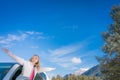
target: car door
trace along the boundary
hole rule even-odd
[[[21,74],[23,66],[20,65],[17,69],[16,67],[16,69],[10,80],[16,80],[17,77]]]
[[[3,80],[16,80],[14,79],[18,76],[14,76],[16,75],[18,70],[19,70],[21,66],[18,64],[14,64],[7,73],[4,77]]]
[[[47,73],[42,72],[41,73],[37,73],[34,79],[35,80],[48,80],[48,78],[46,74]],[[16,71],[13,75],[10,80],[14,80],[21,74],[22,70],[22,66],[19,66],[17,70],[16,68]]]
[[[35,80],[48,80],[48,78],[45,72],[40,72],[42,73],[37,73],[34,79]],[[14,80],[21,74],[22,70],[22,66],[19,66],[17,70],[16,68],[16,71],[13,75],[10,80]]]
[[[22,70],[22,66],[18,64],[14,64],[16,63],[12,64],[8,64],[6,67],[5,63],[3,66],[3,63],[1,69],[0,67],[1,72],[0,76],[0,80],[16,80],[17,77],[21,74]],[[48,80],[48,78],[45,72],[40,72],[42,73],[37,73],[34,80]],[[3,68],[5,68],[4,71],[3,70],[2,72]]]
[[[16,63],[0,63],[0,80],[3,80],[4,78],[10,70],[14,65]]]

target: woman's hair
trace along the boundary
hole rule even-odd
[[[37,56],[38,58],[38,62],[33,66],[36,67],[38,72],[40,69],[40,59],[38,55],[34,55],[32,56]],[[30,58],[30,61],[32,61],[32,58],[34,57]]]

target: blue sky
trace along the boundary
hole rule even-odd
[[[17,55],[27,60],[29,60],[29,59],[32,55],[37,54],[40,56],[41,60],[41,65],[47,67],[53,67],[57,69],[53,71],[48,73],[48,74],[53,75],[52,76],[57,74],[64,75],[69,73],[73,73],[82,69],[88,69],[93,66],[97,65],[98,63],[95,58],[95,56],[103,56],[103,52],[99,49],[103,44],[101,33],[102,32],[107,30],[108,25],[112,23],[112,22],[111,18],[109,14],[111,9],[111,6],[119,4],[119,0],[87,0],[43,0],[45,1],[39,0],[0,0],[0,47],[5,47],[7,48],[16,55]],[[0,62],[15,62],[0,50],[1,55],[0,53],[1,59],[0,57]]]

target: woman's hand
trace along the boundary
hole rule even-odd
[[[2,48],[2,49],[5,53],[9,53],[9,50],[5,48]]]
[[[19,63],[19,64],[23,65],[26,61],[23,59],[17,56],[12,53],[7,49],[5,48],[1,48],[3,51],[4,52],[7,54],[9,55],[7,56],[9,56]]]

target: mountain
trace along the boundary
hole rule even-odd
[[[97,65],[93,67],[88,70],[81,75],[92,76],[98,76],[96,77],[100,76],[100,67],[101,66]]]
[[[73,72],[75,73],[65,75],[64,77],[65,79],[72,75],[79,75],[92,76],[99,77],[100,75],[100,66],[98,65],[95,66],[89,69],[86,68],[82,68],[77,71]]]
[[[87,68],[80,68],[80,69],[74,72],[73,74],[76,75],[80,75],[87,71],[89,69]]]

